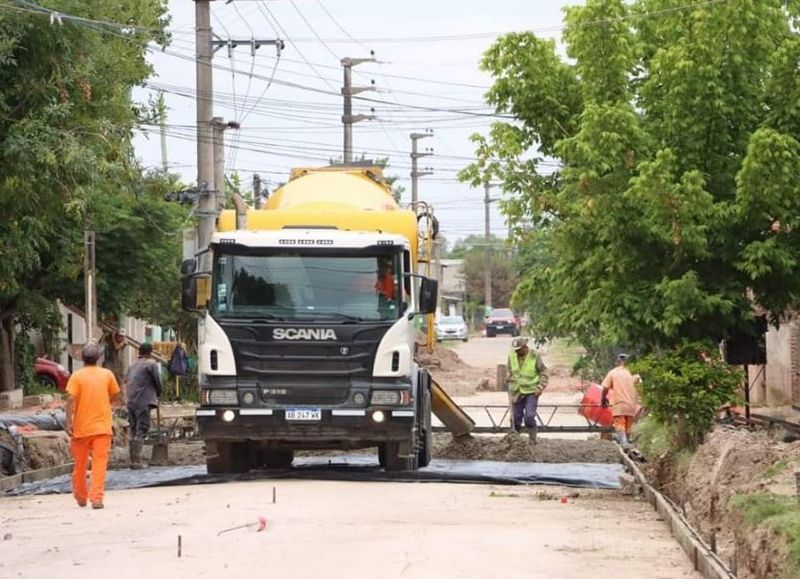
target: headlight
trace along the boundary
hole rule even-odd
[[[394,390],[377,390],[373,391],[371,400],[373,405],[396,405],[400,403],[401,399],[401,392]]]
[[[225,422],[231,422],[235,419],[235,415],[234,411],[230,410],[225,410],[222,414],[222,420]]]
[[[254,403],[255,399],[255,395],[251,392],[245,392],[242,397],[242,402],[246,405],[250,405]]]
[[[236,405],[238,402],[237,391],[233,389],[213,389],[209,390],[206,390],[208,402],[211,405]]]
[[[385,421],[385,414],[381,411],[374,411],[372,415],[372,419],[377,423],[381,423]]]
[[[353,397],[353,401],[356,405],[361,406],[363,406],[366,402],[366,395],[360,392],[356,392]]]

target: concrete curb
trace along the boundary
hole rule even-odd
[[[74,463],[70,463],[61,465],[25,472],[0,479],[0,494],[13,490],[25,483],[40,481],[71,473],[73,468]]]
[[[736,575],[729,569],[702,539],[683,517],[663,495],[650,485],[638,466],[620,447],[616,445],[625,465],[631,472],[641,486],[645,497],[664,520],[672,535],[681,546],[691,561],[695,570],[702,574],[705,579],[736,579]]]

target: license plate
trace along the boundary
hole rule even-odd
[[[321,421],[321,409],[286,409],[286,420],[297,421]]]

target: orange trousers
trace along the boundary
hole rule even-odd
[[[633,430],[634,422],[634,416],[613,416],[613,427],[615,431],[620,432],[624,432],[627,434],[631,434]]]
[[[70,442],[70,448],[74,461],[74,467],[72,478],[73,497],[80,503],[85,503],[88,499],[93,503],[102,503],[104,493],[105,479],[112,440],[112,435],[95,435],[78,438],[72,438]],[[90,455],[92,459],[91,480],[90,486],[87,490],[87,470],[88,462]]]

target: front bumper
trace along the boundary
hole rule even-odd
[[[512,324],[488,324],[485,329],[494,333],[507,333],[512,334],[517,330],[517,326]]]
[[[226,407],[201,407],[196,412],[196,419],[199,432],[204,439],[239,441],[250,440],[267,442],[282,446],[300,449],[357,447],[375,445],[390,441],[408,441],[413,438],[415,430],[415,412],[413,407],[353,409],[322,409],[320,421],[288,421],[284,409]],[[227,423],[221,418],[228,409],[233,412],[235,418]],[[377,411],[383,412],[385,419],[381,422],[374,421],[373,413]]]
[[[444,332],[438,332],[437,335],[437,340],[443,341],[444,340],[462,340],[466,338],[468,334],[465,332],[456,332],[452,333]]]

